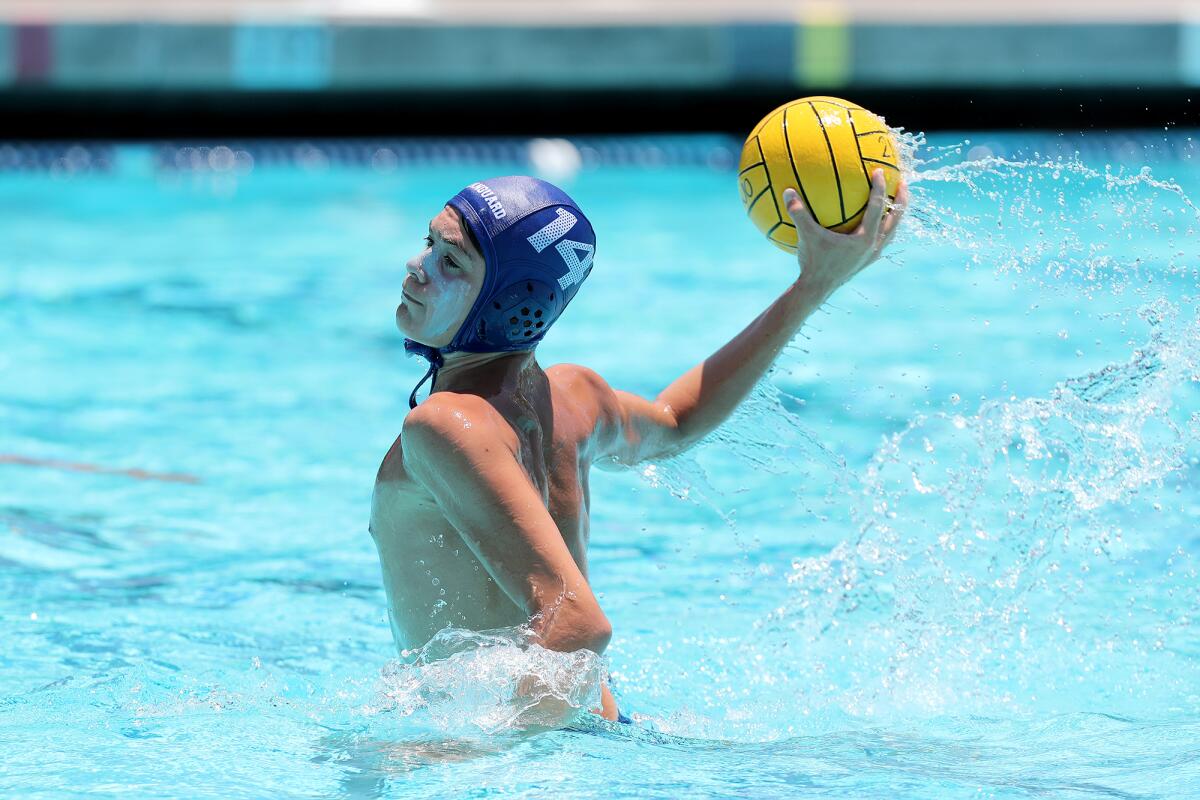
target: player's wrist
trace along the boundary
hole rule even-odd
[[[836,290],[837,285],[830,281],[825,273],[810,267],[802,267],[801,273],[792,285],[806,305],[819,306]]]

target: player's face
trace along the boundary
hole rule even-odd
[[[402,300],[396,311],[397,327],[409,338],[431,347],[441,347],[449,344],[468,314],[480,291],[483,282],[485,266],[483,257],[471,242],[458,212],[447,205],[430,223],[425,249],[407,262],[407,275],[402,288]]]

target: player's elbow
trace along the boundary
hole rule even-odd
[[[683,421],[672,406],[668,403],[659,400],[654,403],[654,418],[655,424],[652,436],[647,437],[651,446],[643,449],[640,461],[649,461],[665,459],[677,455],[687,449],[691,443]]]
[[[611,624],[596,602],[580,603],[581,598],[568,598],[565,603],[544,609],[534,615],[530,623],[544,648],[561,652],[572,652],[586,648],[600,655],[607,648],[613,633]]]
[[[552,648],[567,652],[586,649],[601,655],[605,651],[611,639],[613,632],[611,624],[605,615],[597,608],[594,612],[589,614],[578,621],[560,643],[561,646]]]
[[[610,621],[601,613],[598,618],[589,625],[587,634],[589,643],[584,647],[600,655],[604,652],[612,638],[613,631]]]

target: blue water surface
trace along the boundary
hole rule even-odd
[[[523,737],[506,725],[513,673],[564,664],[501,641],[454,643],[452,659],[397,662],[367,518],[375,470],[400,428],[421,363],[407,359],[393,321],[406,259],[419,249],[428,220],[460,185],[495,174],[546,169],[588,210],[599,236],[593,275],[539,350],[540,363],[583,362],[616,386],[651,396],[734,336],[790,284],[799,267],[744,219],[727,142],[706,138],[672,143],[704,157],[672,160],[643,140],[624,157],[527,159],[522,148],[406,159],[402,142],[356,165],[309,146],[273,161],[252,148],[114,148],[107,171],[80,170],[78,152],[43,170],[0,173],[0,795],[10,796],[235,797],[1200,797],[1200,488],[1200,334],[1196,314],[1200,170],[1186,132],[1162,137],[943,135],[916,143],[913,207],[893,248],[810,320],[754,395],[725,427],[680,459],[623,473],[593,472],[590,577],[616,632],[605,656],[630,727],[583,715],[576,729]]]

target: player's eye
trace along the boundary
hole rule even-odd
[[[456,269],[462,269],[462,267],[458,264],[448,255],[443,255],[442,259],[447,265]],[[427,234],[424,238],[425,245],[429,248],[433,248],[434,242],[431,235]]]

